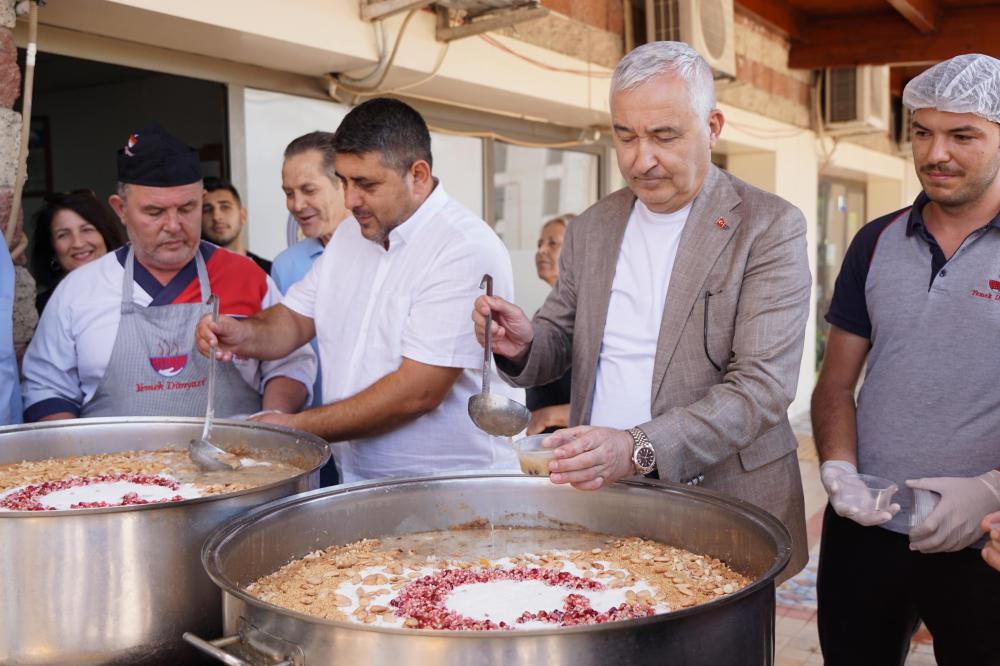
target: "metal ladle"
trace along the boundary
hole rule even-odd
[[[490,384],[492,353],[491,331],[492,323],[492,312],[486,317],[485,330],[484,361],[482,387],[482,393],[469,397],[468,412],[473,422],[482,430],[493,435],[510,437],[524,430],[530,420],[530,411],[523,405],[505,397],[490,393]],[[485,287],[487,296],[492,296],[492,276],[485,274],[479,288]]]
[[[221,460],[228,453],[212,444],[209,439],[214,413],[215,377],[216,373],[216,345],[212,345],[210,349],[209,360],[207,408],[204,427],[200,439],[190,441],[188,448],[189,455],[193,462],[201,469],[205,471],[231,471],[239,468]],[[219,303],[217,295],[212,294],[209,299],[212,309],[212,321],[217,323],[219,314]]]

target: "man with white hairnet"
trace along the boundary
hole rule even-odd
[[[821,476],[831,500],[824,517],[818,578],[819,631],[825,664],[903,664],[911,637],[922,619],[932,634],[938,664],[999,664],[993,643],[982,639],[995,631],[995,605],[1000,596],[1000,576],[988,568],[974,547],[981,540],[980,519],[1000,505],[1000,402],[996,366],[1000,300],[1000,61],[984,55],[962,55],[932,67],[908,83],[902,101],[912,112],[912,155],[923,190],[912,206],[877,219],[862,227],[847,251],[827,317],[832,330],[812,403],[813,427],[822,464]],[[874,507],[860,473],[890,479],[900,489],[887,511]],[[867,372],[855,405],[854,389],[866,361]]]

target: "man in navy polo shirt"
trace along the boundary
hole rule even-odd
[[[902,101],[912,112],[913,159],[923,190],[912,206],[873,221],[859,231],[845,257],[827,318],[832,327],[821,373],[812,400],[813,425],[822,465],[820,474],[831,500],[823,524],[818,580],[820,641],[826,665],[903,664],[912,635],[922,619],[932,634],[938,664],[999,664],[994,642],[983,639],[995,632],[1000,575],[988,568],[975,547],[983,535],[978,525],[985,514],[1000,508],[1000,385],[997,370],[1000,323],[1000,61],[984,55],[962,55],[934,66],[908,83]],[[888,511],[875,510],[858,472],[892,479],[902,490]],[[936,501],[935,508],[911,527],[911,489]],[[866,375],[855,405],[854,387],[866,362]]]

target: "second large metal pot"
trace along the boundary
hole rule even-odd
[[[623,482],[596,492],[582,492],[538,478],[515,475],[467,475],[390,481],[323,490],[275,502],[239,518],[214,533],[206,543],[202,557],[209,575],[225,592],[225,627],[232,636],[216,641],[255,664],[431,664],[435,665],[532,664],[579,666],[612,664],[763,665],[772,663],[774,648],[774,579],[788,561],[791,541],[779,521],[756,507],[727,499],[708,491],[648,482]],[[409,630],[318,619],[262,602],[244,592],[243,586],[316,549],[381,536],[443,529],[482,518],[497,526],[581,526],[592,531],[625,536],[641,536],[716,557],[756,580],[740,592],[697,607],[633,621],[539,631],[475,632]]]
[[[213,427],[212,440],[224,448],[239,447],[297,464],[303,473],[279,482],[241,492],[163,504],[98,509],[34,512],[0,512],[0,665],[189,664],[199,655],[181,640],[182,631],[197,627],[206,632],[220,631],[221,600],[218,591],[206,577],[198,556],[206,535],[231,518],[261,504],[318,486],[318,468],[330,458],[326,442],[306,434],[284,428],[221,420]],[[0,429],[0,464],[53,457],[183,446],[200,432],[203,420],[190,418],[120,418],[75,420]]]

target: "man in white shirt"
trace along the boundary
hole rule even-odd
[[[281,184],[288,210],[295,220],[304,237],[277,255],[269,272],[282,294],[286,294],[291,286],[302,279],[320,256],[336,229],[350,214],[344,203],[344,195],[335,171],[334,135],[330,132],[314,131],[293,139],[285,148],[281,176]],[[314,385],[312,406],[322,406],[322,367],[320,367]],[[337,479],[327,478],[333,465],[323,468],[322,485],[333,485]],[[310,343],[315,352],[319,354],[317,343],[314,338]]]
[[[574,219],[566,234],[556,286],[533,321],[504,299],[479,297],[472,316],[481,339],[487,313],[494,312],[494,347],[501,372],[520,387],[550,382],[572,365],[570,428],[552,434],[545,445],[556,448],[550,480],[583,489],[596,489],[631,475],[655,473],[662,479],[699,484],[760,506],[781,519],[793,537],[793,557],[783,576],[799,571],[807,559],[803,500],[794,437],[785,412],[795,395],[811,286],[803,215],[790,204],[715,168],[709,160],[725,120],[715,105],[712,69],[690,46],[676,42],[654,42],[635,49],[619,63],[612,78],[610,102],[616,155],[628,188],[611,194]]]
[[[482,356],[467,315],[484,273],[493,275],[495,292],[513,298],[512,273],[508,252],[488,225],[449,196],[431,173],[430,135],[421,116],[404,102],[378,97],[353,108],[337,130],[335,167],[353,216],[341,224],[305,278],[291,287],[283,303],[241,323],[224,317],[216,326],[203,318],[196,335],[203,354],[217,340],[222,359],[234,354],[269,359],[316,336],[322,365],[324,405],[294,415],[268,414],[260,419],[312,432],[336,443],[332,449],[345,482],[458,469],[517,467],[511,448],[475,428],[467,414],[468,397],[480,391]],[[498,384],[502,393],[516,397],[515,389]]]

